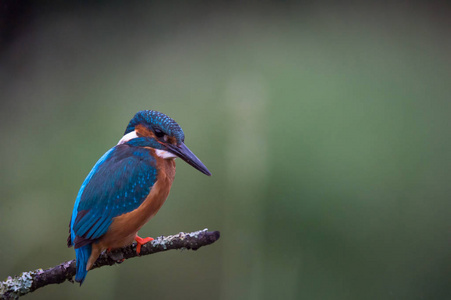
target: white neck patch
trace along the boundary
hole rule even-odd
[[[155,149],[155,151],[156,155],[164,159],[176,158],[177,156],[167,151],[163,150]]]
[[[118,145],[123,144],[135,138],[139,138],[138,137],[136,133],[136,131],[133,131],[129,133],[124,135],[120,140],[119,139]]]

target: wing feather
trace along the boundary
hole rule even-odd
[[[114,217],[130,212],[138,208],[146,198],[155,183],[157,176],[156,162],[148,150],[123,144],[115,146],[100,159],[86,179],[78,196],[72,218],[74,221],[71,225],[72,244],[77,248],[81,247],[96,240],[106,233]]]

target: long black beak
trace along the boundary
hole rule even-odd
[[[194,154],[184,143],[179,144],[181,145],[177,145],[167,144],[168,151],[174,154],[195,168],[201,172],[209,176],[211,176],[210,172],[207,168]]]

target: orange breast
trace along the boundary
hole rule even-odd
[[[174,159],[163,159],[155,155],[157,162],[157,166],[158,170],[157,179],[149,194],[141,205],[134,211],[115,217],[106,234],[99,239],[98,243],[93,243],[92,253],[88,265],[89,268],[95,261],[100,253],[104,250],[109,248],[113,249],[122,247],[131,244],[134,240],[135,236],[141,227],[153,217],[159,210],[168,196],[175,174],[175,163]],[[149,151],[155,151],[149,148]]]

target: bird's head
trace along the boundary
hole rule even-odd
[[[172,159],[178,157],[206,175],[210,176],[211,174],[204,164],[198,159],[184,143],[185,136],[183,131],[179,125],[171,118],[164,114],[153,110],[144,110],[138,112],[130,121],[125,131],[124,135],[118,144],[122,144],[126,143],[132,146],[143,147],[149,147],[155,149],[156,155],[165,159]]]

